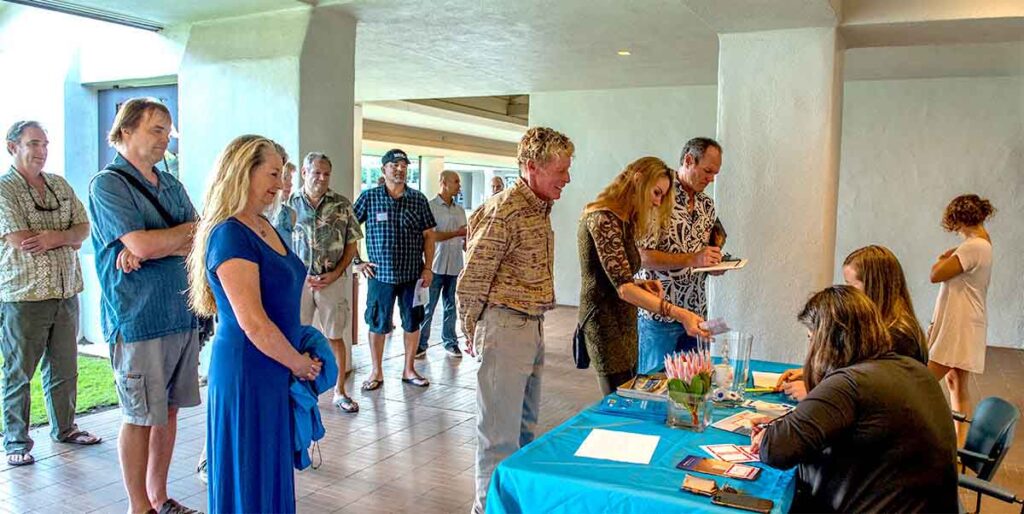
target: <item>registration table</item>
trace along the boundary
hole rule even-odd
[[[490,514],[506,513],[631,512],[637,513],[696,512],[740,513],[744,511],[712,504],[711,498],[683,491],[680,487],[686,473],[675,466],[688,455],[712,458],[699,446],[714,444],[749,445],[749,437],[711,427],[700,433],[668,426],[662,421],[639,419],[602,413],[597,409],[600,403],[586,409],[537,439],[501,463],[494,472],[487,498],[486,511]],[[586,436],[595,428],[659,436],[659,441],[649,464],[633,464],[574,456]],[[773,513],[788,513],[795,491],[795,470],[777,470],[761,463],[749,463],[762,469],[756,480],[749,481],[699,474],[693,475],[716,480],[721,488],[727,483],[746,494],[773,500]],[[750,363],[754,371],[780,372],[797,366],[755,360]],[[715,406],[713,413],[713,423],[741,410]],[[788,402],[781,394],[762,394],[747,397],[777,403]]]

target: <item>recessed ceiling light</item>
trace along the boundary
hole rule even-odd
[[[617,55],[622,56],[630,56],[631,54],[631,52],[627,50],[619,50],[617,53]]]

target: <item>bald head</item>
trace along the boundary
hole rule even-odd
[[[458,195],[461,190],[461,179],[459,174],[450,170],[444,170],[440,175],[440,190],[439,194],[445,201],[450,203],[455,196]]]

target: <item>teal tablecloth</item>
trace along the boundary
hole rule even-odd
[[[576,415],[520,450],[498,465],[492,477],[486,507],[487,514],[516,513],[614,512],[620,513],[713,512],[734,514],[742,511],[711,504],[711,498],[682,491],[680,487],[686,472],[675,467],[687,455],[709,456],[698,446],[724,443],[749,444],[749,437],[709,427],[702,433],[670,428],[662,422],[650,421],[600,413],[594,405]],[[598,428],[661,436],[651,462],[647,466],[573,456],[593,428]],[[755,481],[743,481],[697,474],[705,478],[713,478],[721,485],[728,483],[748,494],[773,500],[773,513],[788,513],[795,491],[795,470],[781,471],[759,463],[751,463],[763,469]],[[798,366],[754,360],[751,367],[757,371],[779,372]],[[716,407],[712,415],[715,421],[736,413],[738,409]],[[783,395],[769,394],[751,397],[771,402],[785,402]]]

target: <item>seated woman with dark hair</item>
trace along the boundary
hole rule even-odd
[[[812,296],[797,318],[809,329],[809,351],[803,368],[809,394],[793,411],[765,427],[755,427],[750,439],[762,462],[782,470],[799,466],[797,493],[792,512],[957,512],[956,438],[943,394],[928,369],[911,359],[891,352],[890,337],[876,306],[865,294],[851,286],[832,286]]]

